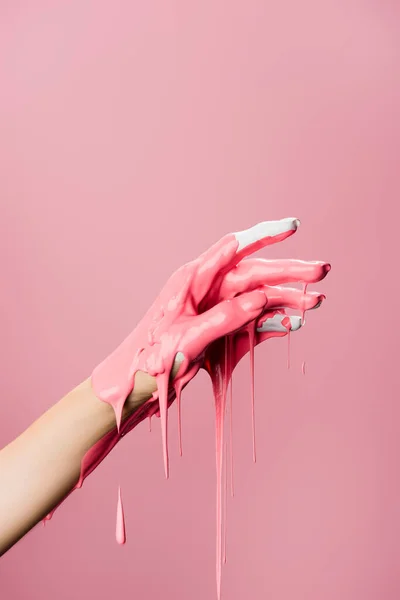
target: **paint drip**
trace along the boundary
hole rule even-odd
[[[305,305],[307,290],[308,285],[309,284],[305,283],[303,285],[303,300],[304,300],[302,312],[302,325],[306,324],[305,323],[305,316],[306,310]]]
[[[291,327],[291,323],[290,318],[286,316],[287,317],[284,317],[281,323],[287,330],[287,337],[288,341],[287,352],[287,368],[290,369],[290,347]]]
[[[282,337],[285,333],[261,329],[262,323],[278,312],[271,309],[275,302],[279,307],[280,296],[285,293],[282,288],[270,302],[268,286],[260,285],[256,290],[252,284],[254,265],[251,260],[241,262],[241,288],[239,293],[229,283],[228,276],[233,268],[247,255],[263,247],[287,238],[295,230],[289,230],[277,235],[266,236],[242,249],[235,234],[228,234],[194,261],[185,265],[173,274],[155,302],[135,329],[112,354],[95,369],[92,375],[92,387],[98,398],[113,407],[117,426],[86,452],[82,461],[80,477],[74,489],[80,488],[84,480],[102,461],[123,436],[148,417],[150,430],[153,415],[160,416],[164,468],[165,476],[169,477],[168,432],[168,409],[176,397],[178,410],[178,440],[180,455],[182,450],[181,415],[181,391],[202,367],[207,371],[212,381],[215,411],[216,457],[216,578],[218,598],[221,594],[221,567],[226,557],[226,518],[227,468],[224,426],[227,403],[227,391],[229,386],[231,495],[233,493],[232,373],[243,356],[249,352],[250,358],[252,427],[253,437],[253,459],[256,460],[254,390],[254,347],[270,337]],[[133,413],[123,420],[122,415],[124,404],[134,388],[135,376],[138,371],[144,371],[157,380],[157,392]],[[325,263],[308,263],[294,260],[297,280],[317,281],[323,278],[330,267]],[[117,504],[116,537],[118,543],[124,544],[126,540],[124,509],[119,487]],[[275,269],[274,273],[285,273],[288,261],[273,261],[272,267],[265,262],[265,269]],[[179,354],[183,357],[172,385],[170,378],[175,360]],[[290,338],[290,320],[281,309],[283,324]],[[45,519],[51,518],[58,505]],[[283,283],[293,279],[282,278]],[[225,278],[227,283],[223,294]]]
[[[233,448],[233,373],[231,373],[231,378],[229,384],[228,407],[229,405],[229,455],[230,477],[230,488],[232,499],[234,496],[234,471]],[[228,343],[228,366],[231,370],[232,358],[232,352],[233,336],[229,336]]]
[[[118,544],[122,545],[126,543],[125,519],[124,511],[121,494],[121,489],[119,485],[118,490],[117,510],[116,523],[116,540]]]

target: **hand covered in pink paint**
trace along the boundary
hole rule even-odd
[[[316,293],[281,287],[279,285],[297,281],[309,283],[321,280],[331,267],[326,263],[289,260],[278,261],[246,258],[264,246],[284,240],[297,230],[300,221],[290,218],[277,221],[263,222],[247,230],[227,235],[196,259],[184,265],[171,276],[158,297],[136,328],[113,353],[94,370],[92,377],[93,389],[98,397],[113,406],[119,428],[124,404],[134,388],[136,372],[144,372],[155,379],[157,389],[147,411],[142,411],[144,416],[160,411],[165,453],[165,467],[168,472],[167,447],[167,407],[202,366],[210,371],[220,360],[222,340],[228,337],[237,340],[230,364],[231,370],[249,348],[247,331],[254,331],[256,344],[274,335],[286,335],[289,330],[297,330],[301,325],[301,317],[285,317],[284,308],[296,308],[302,311],[318,306],[325,297]],[[171,372],[174,379],[171,387]]]

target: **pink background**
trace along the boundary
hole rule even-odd
[[[1,2],[0,27],[1,366],[0,445],[4,445],[80,380],[132,329],[171,272],[224,234],[267,219],[298,215],[304,224],[296,236],[262,256],[331,260],[334,269],[320,287],[329,297],[321,312],[310,314],[305,330],[293,337],[293,369],[286,371],[286,342],[273,340],[256,352],[257,382],[258,465],[252,464],[248,363],[243,361],[236,374],[234,441],[237,498],[229,502],[228,561],[222,579],[225,600],[360,600],[400,598],[400,533],[399,476],[400,424],[398,349],[399,317],[397,308],[399,237],[400,65],[400,10],[397,2],[386,0],[201,1],[80,2]],[[5,600],[67,600],[123,598],[207,600],[215,597],[215,522],[214,427],[210,384],[203,373],[186,390],[183,409],[184,458],[177,457],[175,406],[171,411],[171,480],[164,481],[158,421],[151,435],[144,424],[119,445],[79,492],[73,494],[45,530],[38,526],[0,561],[0,597]],[[121,482],[127,515],[128,544],[122,549],[113,541],[117,483]],[[307,360],[307,376],[301,374],[301,361]]]

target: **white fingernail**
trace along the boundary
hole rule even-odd
[[[295,231],[300,224],[300,220],[296,218],[287,218],[277,221],[268,221],[262,222],[244,231],[234,233],[235,236],[239,244],[237,251],[239,251],[267,237],[273,237],[291,231]]]
[[[261,327],[257,328],[258,332],[286,332],[289,330],[282,324],[282,320],[286,317],[281,314],[275,314],[273,317],[266,319],[263,323]],[[302,318],[299,316],[291,316],[290,319],[291,327],[291,331],[295,331],[299,329],[302,325]]]

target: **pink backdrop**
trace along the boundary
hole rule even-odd
[[[400,8],[391,0],[219,1],[140,2],[38,1],[1,2],[0,34],[1,296],[1,364],[0,445],[4,445],[80,380],[131,330],[171,272],[224,234],[267,219],[298,215],[304,224],[295,237],[262,253],[266,256],[330,260],[334,268],[322,286],[329,298],[319,313],[310,314],[305,329],[293,337],[293,369],[286,371],[286,342],[274,340],[256,352],[257,382],[258,465],[252,464],[248,363],[240,364],[235,379],[234,443],[237,497],[228,505],[228,560],[222,580],[225,600],[360,600],[396,600],[400,597],[399,494],[400,409],[397,359],[399,326],[396,302],[399,210],[400,92]],[[183,409],[184,457],[178,458],[174,406],[171,412],[171,480],[164,481],[158,421],[151,435],[144,424],[131,434],[63,506],[46,529],[36,528],[0,561],[0,597],[5,600],[67,600],[123,598],[205,600],[215,598],[215,522],[214,427],[210,384],[203,373],[186,390]],[[122,548],[113,541],[117,482],[121,482],[127,516],[128,544]],[[307,360],[307,376],[301,374],[301,361]]]

